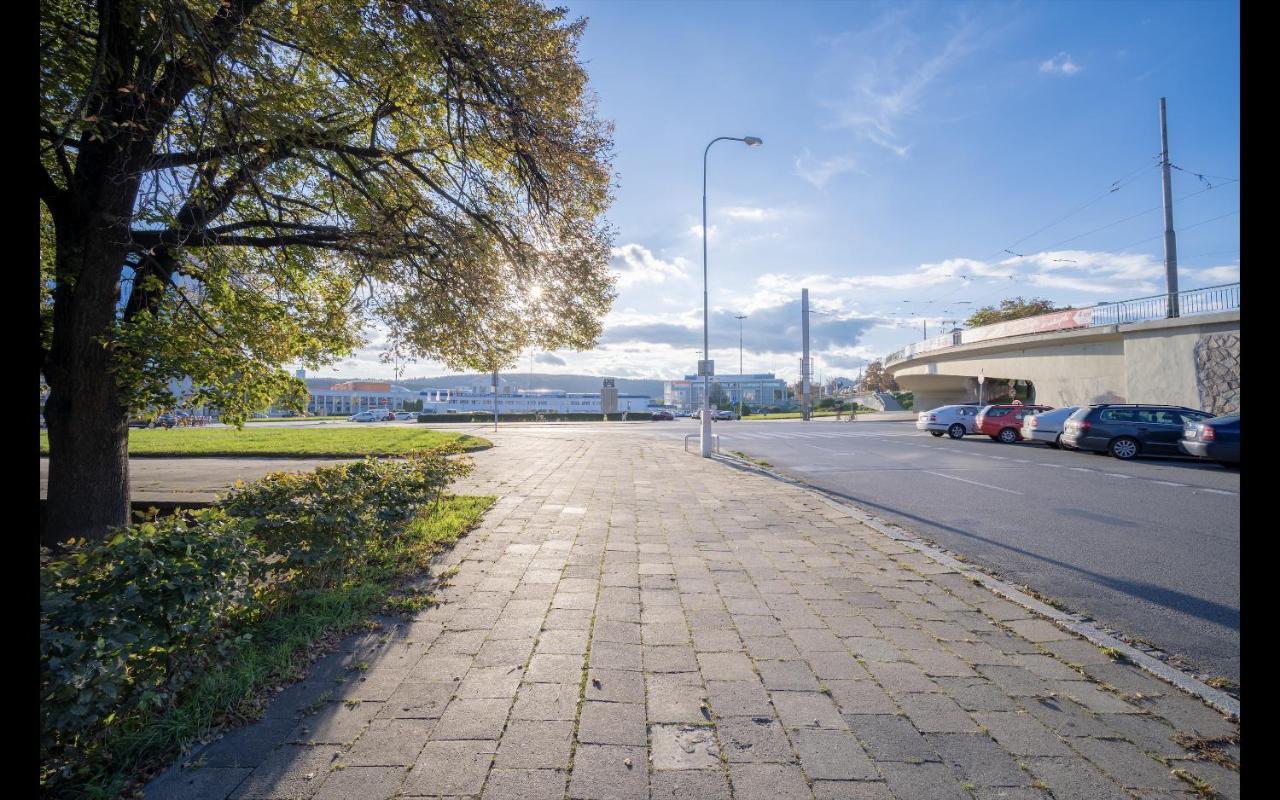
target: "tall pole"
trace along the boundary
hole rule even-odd
[[[1164,218],[1165,227],[1164,234],[1166,280],[1168,297],[1167,317],[1179,317],[1176,242],[1173,221],[1170,166],[1167,135],[1166,100],[1163,96],[1160,100],[1161,153]]]
[[[803,346],[801,370],[801,389],[802,419],[806,421],[810,420],[810,350],[808,294],[807,288],[802,288],[802,336]]]
[[[711,377],[714,371],[714,364],[710,358],[709,343],[709,315],[707,249],[707,165],[709,149],[718,141],[724,140],[739,141],[750,147],[758,146],[763,143],[759,137],[749,136],[745,137],[717,137],[709,142],[704,150],[702,206],[704,301],[704,339],[703,358],[698,365],[704,388],[701,418],[701,456],[706,458],[711,456],[712,434],[709,394]]]
[[[499,405],[498,394],[498,387],[499,377],[498,370],[495,368],[493,372],[492,381],[494,400],[494,431],[497,432],[498,428]]]
[[[710,147],[717,140],[712,140],[704,150],[702,207],[704,295],[704,340],[703,357],[699,365],[703,386],[703,399],[700,420],[700,455],[707,459],[711,454],[712,437],[709,395],[710,384],[709,325],[707,235],[707,158]]]
[[[743,360],[743,350],[742,321],[748,315],[734,315],[739,322],[740,326],[740,340],[739,345],[740,357],[738,387],[738,416],[741,420],[742,412]]]

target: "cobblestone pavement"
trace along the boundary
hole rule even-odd
[[[485,519],[443,562],[457,568],[439,606],[351,639],[316,663],[305,680],[277,694],[262,720],[223,736],[149,784],[146,798],[387,798],[391,797],[556,798],[960,798],[1192,798],[1200,780],[1225,797],[1239,797],[1238,727],[1207,706],[1129,665],[1114,663],[1100,650],[877,533],[809,491],[687,454],[673,441],[568,430],[535,434],[512,429],[493,437],[499,446],[474,456],[478,471],[460,490],[501,495]]]

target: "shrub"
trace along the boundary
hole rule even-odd
[[[299,473],[276,473],[236,489],[215,507],[116,529],[105,541],[70,541],[56,553],[41,550],[41,785],[49,794],[70,796],[106,775],[126,773],[135,758],[156,757],[157,743],[121,745],[197,688],[203,678],[252,647],[248,630],[267,630],[295,607],[352,585],[368,596],[360,581],[366,574],[376,583],[399,571],[394,567],[424,547],[422,509],[439,501],[451,480],[470,472],[470,462],[447,457],[461,449],[456,444],[398,459],[373,459]],[[463,528],[448,519],[440,529],[455,535]]]
[[[235,519],[217,508],[121,528],[105,541],[72,541],[56,558],[44,549],[41,556],[41,725],[42,773],[57,772],[69,779],[76,751],[92,751],[103,732],[121,717],[162,707],[212,659],[222,658],[236,643],[232,622],[255,607],[255,597],[264,566],[263,555],[245,521]]]
[[[359,462],[319,468],[306,473],[276,473],[247,485],[238,485],[221,504],[231,516],[248,520],[269,554],[280,559],[281,580],[293,580],[308,588],[341,584],[350,572],[384,545],[383,538],[396,536],[421,507],[437,501],[452,479],[469,473],[470,462],[445,457],[459,449],[453,446],[408,455],[404,460],[383,460],[370,457]]]

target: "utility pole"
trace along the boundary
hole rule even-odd
[[[498,392],[499,374],[497,368],[495,368],[492,377],[492,384],[494,399],[494,431],[497,432],[498,428],[499,406]]]
[[[922,319],[922,341],[927,339],[927,320]]]
[[[740,354],[740,358],[738,386],[738,416],[741,420],[742,412],[743,360],[743,351],[742,322],[748,315],[734,315],[740,324],[740,341],[739,346]]]
[[[1179,317],[1176,242],[1173,220],[1170,167],[1167,136],[1166,98],[1162,97],[1160,101],[1161,153],[1164,217],[1165,228],[1164,233],[1166,280],[1168,297],[1167,317]]]
[[[802,418],[805,422],[810,420],[810,349],[809,324],[809,305],[807,288],[802,288],[802,328],[803,350],[801,367],[802,413]]]

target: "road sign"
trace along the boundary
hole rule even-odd
[[[714,376],[714,360],[698,360],[698,370],[697,374],[700,376]]]

